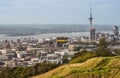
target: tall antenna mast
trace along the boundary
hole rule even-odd
[[[90,0],[90,14],[89,21],[90,25],[89,23],[90,36],[91,41],[94,41],[95,39],[95,28],[93,26],[92,22],[93,22],[92,9],[92,1]]]
[[[92,4],[91,0],[90,1],[90,14],[92,14]]]
[[[90,1],[90,15],[89,19],[90,23],[90,28],[92,28],[92,19],[93,21],[92,12],[92,4],[91,0]]]

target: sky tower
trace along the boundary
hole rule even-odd
[[[89,21],[90,25],[89,23],[90,36],[91,41],[94,41],[95,39],[95,28],[93,26],[93,20],[92,11],[92,7],[91,0],[90,1],[90,14]]]

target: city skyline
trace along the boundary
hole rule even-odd
[[[18,0],[0,0],[0,24],[89,24],[89,19],[88,21],[89,15],[90,0],[54,0]],[[92,11],[94,19],[93,20],[93,24],[107,24],[120,25],[119,21],[120,17],[119,15],[120,13],[119,8],[120,10],[120,4],[119,6],[120,1],[116,0],[117,1],[109,0],[92,0]]]

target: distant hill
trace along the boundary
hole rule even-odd
[[[12,24],[14,25],[0,25],[0,34],[7,34],[9,36],[21,36],[32,35],[44,33],[59,33],[74,32],[72,31],[77,32],[84,32],[88,31],[89,25],[71,25],[57,24],[58,25],[54,24],[50,24],[49,26],[49,24],[45,25],[47,24],[43,24],[41,25],[37,24],[23,25],[25,24],[16,25]],[[113,26],[114,25],[94,25],[94,26],[96,29],[96,31],[111,31]]]
[[[82,63],[78,63],[70,64],[63,65],[55,69],[43,74],[33,77],[31,78],[120,78],[120,57],[95,57],[97,58],[93,58],[86,61]]]

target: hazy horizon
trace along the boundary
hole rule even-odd
[[[0,25],[0,34],[6,34],[10,36],[20,36],[31,35],[35,35],[45,33],[62,33],[77,32],[84,32],[89,31],[88,28],[89,30],[89,25],[57,25],[53,24],[55,25]],[[96,27],[96,32],[103,31],[112,31],[112,29],[114,25],[94,25],[95,29]]]

